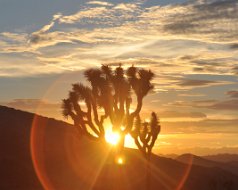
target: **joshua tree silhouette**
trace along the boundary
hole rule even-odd
[[[152,112],[150,123],[142,123],[139,115],[141,111],[144,97],[154,88],[151,82],[155,74],[149,70],[141,69],[131,66],[125,71],[120,65],[114,69],[113,69],[107,65],[102,65],[100,69],[89,69],[84,72],[84,74],[91,87],[86,86],[81,83],[72,85],[72,91],[70,91],[67,99],[64,99],[62,104],[63,114],[66,117],[70,116],[74,122],[74,124],[81,135],[85,135],[94,140],[105,140],[105,119],[109,118],[112,124],[112,130],[120,133],[121,139],[119,147],[123,148],[125,135],[129,133],[133,137],[136,144],[148,161],[150,160],[151,152],[160,130],[160,126],[156,114]],[[132,92],[134,92],[136,106],[133,111],[130,110],[132,102]],[[85,106],[81,106],[83,102]]]
[[[134,140],[138,148],[147,160],[147,185],[149,190],[150,182],[150,159],[152,150],[160,130],[160,126],[156,115],[153,111],[151,115],[151,119],[150,123],[141,121],[140,114],[142,107],[144,98],[153,88],[151,81],[155,74],[149,70],[139,69],[133,66],[129,67],[126,71],[120,65],[113,70],[112,68],[107,65],[102,65],[100,69],[89,69],[84,72],[84,74],[91,87],[86,86],[82,83],[74,84],[72,86],[72,91],[70,91],[67,99],[64,99],[62,104],[63,114],[66,118],[71,117],[80,135],[85,135],[94,140],[105,140],[105,119],[109,118],[112,124],[112,130],[119,132],[121,137],[120,148],[124,147],[124,136],[129,133]],[[130,110],[132,102],[132,92],[134,92],[136,101],[136,108],[132,111]]]
[[[133,128],[132,129],[130,133],[131,135],[134,139],[135,143],[139,149],[146,158],[150,158],[151,156],[152,149],[154,145],[158,135],[160,131],[160,127],[158,119],[155,113],[153,112],[152,111],[150,123],[146,122],[142,123],[139,114],[137,117]]]
[[[157,139],[158,135],[160,132],[160,125],[157,116],[154,112],[152,112],[151,117],[150,123],[148,122],[142,122],[138,113],[135,123],[130,133],[134,140],[139,150],[141,151],[147,162],[147,189],[150,189],[150,180],[151,176],[150,161],[151,157],[152,149]]]

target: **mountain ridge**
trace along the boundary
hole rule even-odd
[[[234,154],[225,153],[221,154],[211,155],[201,156],[204,158],[208,160],[210,160],[220,162],[231,162],[235,161],[238,162],[238,154]]]
[[[192,154],[184,154],[177,157],[176,160],[186,164],[191,157],[193,158],[193,164],[196,165],[206,167],[215,167],[220,168],[224,170],[228,171],[236,175],[238,175],[238,162],[234,161],[225,162],[220,161],[216,161],[205,159],[205,158],[201,156],[197,156]]]

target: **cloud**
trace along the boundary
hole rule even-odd
[[[55,22],[53,21],[51,22],[47,25],[43,26],[39,31],[39,33],[44,33],[48,31],[54,26]]]
[[[228,80],[227,81],[217,80],[205,80],[197,79],[193,79],[181,78],[183,79],[178,79],[178,82],[175,82],[174,85],[178,87],[175,88],[180,89],[190,89],[204,87],[216,86],[221,85],[225,85],[232,84],[234,83]]]
[[[78,22],[83,19],[85,18],[89,18],[91,19],[96,18],[102,16],[108,12],[106,11],[108,11],[106,7],[95,7],[93,8],[88,8],[84,10],[82,10],[72,15],[64,16],[62,16],[59,20],[60,23],[64,23],[71,24],[77,22]]]
[[[228,91],[226,94],[232,98],[238,98],[238,91],[232,90],[234,91]]]
[[[165,121],[161,120],[161,124],[162,126],[166,126],[164,129],[164,133],[182,133],[186,134],[205,133],[212,133],[210,134],[217,133],[221,133],[225,134],[226,133],[230,134],[235,133],[237,134],[238,119],[214,119],[204,118],[204,119],[193,121],[189,120],[185,121],[184,120],[180,121],[179,120],[175,122],[173,121]]]
[[[238,43],[233,43],[235,44],[231,44],[230,47],[232,49],[238,49]]]
[[[220,101],[211,106],[210,108],[220,110],[238,110],[238,101],[237,99],[233,99],[233,100]]]
[[[5,41],[19,43],[26,40],[27,38],[27,34],[23,33],[17,33],[7,32],[4,32],[0,33],[0,39],[1,39]]]
[[[39,30],[35,32],[32,33],[29,38],[28,42],[33,44],[37,44],[41,42],[42,41],[52,41],[53,37],[49,35],[46,34],[55,24],[57,20],[59,20],[62,15],[59,13],[54,15],[53,14],[53,18],[52,21],[48,24],[44,26]]]
[[[198,37],[202,39],[200,40],[219,42],[229,42],[236,41],[237,37],[237,31],[236,33],[238,27],[237,22],[238,15],[237,8],[238,10],[238,5],[237,1],[233,0],[226,1],[220,0],[215,1],[209,0],[204,0],[200,1],[195,1],[180,5],[171,6],[170,10],[176,9],[179,11],[169,12],[169,17],[164,17],[164,23],[168,22],[163,26],[164,30],[171,34],[175,34],[189,37],[194,38]]]
[[[0,44],[1,48],[0,52],[5,54],[18,53],[24,54],[31,53],[35,55],[35,60],[31,61],[34,68],[34,63],[49,64],[53,64],[58,73],[61,67],[61,72],[70,69],[80,69],[79,64],[85,65],[86,61],[90,61],[90,65],[98,65],[106,62],[110,63],[117,62],[133,62],[146,67],[151,66],[152,69],[164,76],[169,75],[180,77],[181,73],[192,74],[228,74],[233,75],[237,73],[234,64],[238,63],[235,53],[227,47],[231,44],[236,44],[236,36],[227,39],[221,35],[233,35],[233,31],[236,26],[236,13],[233,11],[238,4],[234,1],[224,2],[218,1],[208,1],[190,2],[183,4],[178,4],[163,6],[158,6],[144,7],[143,3],[126,3],[112,4],[102,1],[90,1],[86,3],[76,12],[70,15],[66,15],[59,13],[53,15],[51,21],[37,31],[30,33],[4,33],[0,34]],[[191,23],[193,25],[198,25],[198,29],[191,27],[183,33],[177,29],[176,24],[180,25],[183,19],[182,28]],[[181,84],[176,86],[177,79],[172,81],[177,88],[188,87],[192,81],[180,81]],[[14,64],[13,60],[8,62],[15,67],[19,67],[19,64]],[[229,24],[229,29],[223,21],[224,18]],[[209,84],[204,82],[203,86],[216,84],[211,82]],[[216,29],[218,23],[223,32]],[[218,11],[212,11],[213,4]],[[171,26],[175,28],[174,32],[171,31]],[[6,76],[11,74],[5,70]],[[169,78],[164,86],[168,86]],[[206,28],[210,32],[203,32]],[[198,81],[196,87],[201,86]],[[18,75],[28,74],[25,72]],[[221,12],[223,16],[218,16]],[[190,56],[190,60],[185,58]],[[207,20],[212,23],[206,23]]]
[[[190,107],[199,108],[214,109],[222,111],[223,110],[230,110],[230,111],[234,110],[238,110],[238,100],[236,99],[233,99],[229,100],[206,100],[188,101],[176,101],[170,104],[171,106],[182,107]]]
[[[209,100],[204,100],[188,101],[176,101],[168,104],[171,106],[182,107],[188,107],[203,108],[211,108],[211,106],[213,106],[216,102],[217,104],[217,100],[212,100],[213,99]]]
[[[37,33],[33,33],[35,34],[32,34],[29,40],[29,42],[33,44],[37,44],[44,41],[48,42],[47,45],[49,45],[49,41],[53,40],[52,39],[51,37],[47,37],[49,36],[42,34],[44,35]]]
[[[182,79],[182,81],[177,85],[184,86],[206,86],[213,85],[219,83],[218,81],[201,80],[189,79]]]
[[[206,118],[206,114],[199,112],[186,112],[170,111],[165,111],[163,112],[159,112],[158,115],[159,117],[164,119],[165,118]]]
[[[217,75],[234,75],[235,71],[234,67],[236,67],[237,63],[237,59],[234,52],[233,52],[228,49],[227,50],[228,51],[222,51],[218,49],[212,50],[218,46],[216,46],[210,50],[205,50],[201,53],[195,54],[196,55],[191,55],[181,56],[179,61],[182,63],[182,62],[186,63],[190,63],[190,69],[192,69],[192,74],[198,74]],[[225,50],[225,46],[222,45]]]
[[[114,9],[119,10],[127,11],[131,12],[135,11],[138,7],[138,5],[137,4],[127,3],[123,3],[116,5],[114,8]]]
[[[238,66],[236,66],[232,68],[232,70],[234,73],[234,74],[238,75]]]
[[[202,93],[201,93],[181,93],[177,96],[186,97],[202,97],[206,95]]]
[[[108,2],[102,1],[88,1],[90,2],[87,2],[87,4],[94,5],[109,6],[113,6],[113,4]]]

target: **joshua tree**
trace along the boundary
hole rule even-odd
[[[100,69],[89,69],[84,72],[85,77],[91,86],[89,87],[81,83],[72,85],[72,91],[69,92],[68,98],[63,100],[62,108],[64,117],[71,117],[80,135],[85,135],[94,140],[105,140],[105,119],[108,118],[111,122],[113,131],[119,132],[121,137],[120,148],[124,147],[124,136],[129,133],[134,140],[137,146],[147,160],[147,188],[150,189],[150,159],[152,150],[160,130],[160,126],[156,115],[153,111],[151,115],[151,119],[150,123],[146,122],[142,123],[140,117],[144,97],[154,88],[150,81],[153,79],[154,75],[150,70],[140,69],[133,66],[129,67],[126,71],[120,65],[113,70],[112,68],[106,65],[102,65]],[[136,106],[134,110],[131,112],[132,96],[133,91],[135,95],[135,102]]]
[[[155,142],[160,131],[160,127],[156,114],[153,112],[152,111],[151,117],[151,121],[142,123],[139,114],[137,117],[133,128],[131,132],[130,133],[133,138],[135,142],[135,143],[144,156],[145,158],[150,159],[153,146],[154,146]]]
[[[142,124],[140,117],[138,113],[134,126],[131,131],[130,133],[133,138],[135,142],[135,143],[147,161],[147,189],[150,189],[150,177],[151,173],[150,168],[150,161],[153,145],[154,147],[155,142],[157,139],[158,135],[160,132],[160,127],[158,119],[155,113],[153,112],[152,111],[150,123],[146,122],[143,122]]]
[[[120,65],[114,69],[113,69],[107,65],[102,65],[100,69],[89,69],[84,72],[85,77],[90,84],[90,88],[81,83],[73,85],[72,91],[69,92],[69,97],[63,100],[63,115],[66,117],[70,116],[81,135],[85,135],[94,140],[104,140],[105,134],[105,119],[108,118],[111,122],[113,131],[120,133],[121,138],[120,147],[124,147],[124,137],[133,130],[133,126],[141,111],[144,97],[153,89],[153,84],[152,86],[151,81],[155,75],[149,70],[139,69],[133,66],[129,67],[126,71]],[[153,112],[152,116],[151,129],[145,140],[142,143],[151,141],[149,145],[145,143],[142,147],[138,144],[134,133],[131,133],[139,149],[144,151],[144,145],[150,154],[158,133],[153,132],[157,127],[157,119],[155,114]],[[131,112],[132,96],[133,91],[135,95],[135,102],[136,106],[134,110]],[[143,140],[141,136],[139,140]]]

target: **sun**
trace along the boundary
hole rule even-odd
[[[106,141],[109,143],[113,145],[117,145],[119,143],[120,139],[120,134],[117,132],[107,131],[105,135]]]

